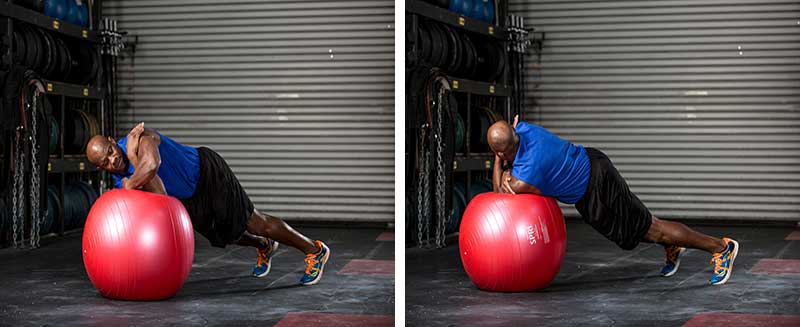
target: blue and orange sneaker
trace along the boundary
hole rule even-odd
[[[686,250],[686,248],[677,246],[669,245],[664,246],[666,254],[666,258],[665,265],[661,270],[661,276],[668,277],[674,275],[677,271],[680,265],[680,261],[682,256]]]
[[[731,275],[734,261],[738,253],[739,246],[737,241],[728,238],[722,238],[727,244],[727,248],[722,252],[713,254],[711,262],[715,264],[714,271],[709,281],[713,285],[721,285],[727,282]]]
[[[313,285],[319,282],[322,277],[324,266],[330,255],[330,250],[325,244],[318,240],[314,242],[321,250],[315,254],[307,254],[305,259],[306,267],[305,272],[300,281],[302,285]]]
[[[264,277],[270,272],[271,266],[272,261],[271,260],[273,253],[277,250],[279,243],[271,239],[268,239],[267,246],[263,249],[257,249],[258,256],[257,257],[257,262],[253,269],[253,277]]]

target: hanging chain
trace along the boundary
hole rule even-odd
[[[430,151],[427,144],[427,137],[422,137],[422,142],[423,141],[420,173],[418,198],[420,215],[418,221],[418,228],[419,246],[422,247],[430,240],[431,202],[430,195],[430,182],[429,178],[430,174]],[[422,134],[426,136],[427,132]]]
[[[31,109],[30,117],[32,122],[31,139],[31,179],[32,183],[30,192],[31,194],[31,231],[30,244],[33,249],[39,246],[39,233],[43,220],[40,211],[40,177],[39,173],[41,163],[38,155],[39,151],[39,147],[38,140],[40,131],[38,131],[37,126],[39,107],[37,92],[35,90],[32,95],[32,106],[27,107]]]
[[[23,132],[22,127],[18,127],[16,131],[15,140],[15,150],[17,155],[16,158],[13,179],[13,189],[14,193],[12,194],[13,200],[12,206],[13,238],[13,245],[15,248],[19,247],[18,240],[22,242],[24,223],[24,213],[23,180],[24,172],[23,170],[25,158],[25,154],[23,150]]]
[[[436,218],[436,237],[435,242],[437,247],[443,247],[444,245],[446,215],[445,192],[445,165],[443,157],[443,135],[444,105],[443,98],[445,90],[443,87],[439,89],[437,94],[435,130],[434,135],[436,141],[435,184]]]
[[[420,143],[419,160],[417,194],[416,201],[417,199],[417,242],[420,247],[422,246],[423,226],[424,209],[423,205],[424,197],[425,181],[426,179],[424,166],[425,154],[425,128],[424,124],[421,130],[419,145]]]

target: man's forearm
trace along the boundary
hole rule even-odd
[[[127,184],[123,186],[128,189],[139,189],[143,186],[147,184],[157,175],[158,165],[151,163],[143,162],[145,163],[140,163],[141,168],[137,167],[132,176],[127,180]]]
[[[162,181],[158,175],[156,175],[147,183],[142,186],[141,189],[143,191],[159,194],[165,195],[167,194],[165,188]]]
[[[129,154],[129,159],[135,167],[134,173],[125,186],[128,189],[139,189],[150,182],[156,175],[161,163],[160,154],[158,148],[160,141],[159,135],[146,130],[146,135],[142,135],[139,140],[138,149],[136,155]],[[134,159],[138,160],[137,163]]]
[[[524,193],[541,195],[541,191],[537,188],[518,179],[514,177],[509,183],[511,188],[515,193],[520,194],[524,194]]]
[[[492,177],[493,191],[498,192],[500,188],[503,169],[503,160],[497,155],[495,155],[495,159],[494,161]]]

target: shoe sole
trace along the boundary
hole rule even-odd
[[[269,263],[265,272],[261,274],[257,275],[253,275],[255,276],[253,277],[260,278],[267,276],[271,269],[272,261],[272,254],[276,251],[277,251],[279,244],[276,240],[272,250],[268,256],[269,258]]]
[[[331,252],[329,248],[325,245],[323,244],[326,250],[326,254],[323,257],[321,261],[322,261],[322,266],[321,264],[319,275],[315,279],[311,281],[306,283],[302,283],[302,285],[307,286],[314,285],[318,283],[321,279],[323,275],[324,271],[324,267],[329,257]]]
[[[715,283],[711,283],[711,285],[721,285],[726,283],[729,279],[732,274],[733,266],[735,260],[738,254],[738,250],[739,246],[738,242],[734,240],[731,240],[734,244],[733,256],[732,257],[728,268],[728,272],[724,278],[720,281]]]
[[[676,263],[674,268],[673,269],[673,270],[666,274],[662,274],[663,277],[669,277],[673,275],[677,272],[680,265],[682,255],[683,255],[686,250],[686,248],[682,248],[679,253],[677,257]]]

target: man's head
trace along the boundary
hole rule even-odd
[[[116,173],[120,173],[124,172],[126,168],[125,155],[121,148],[118,146],[113,138],[109,136],[96,135],[92,137],[87,145],[86,151],[87,159],[99,168],[106,171]]]
[[[508,122],[502,120],[493,124],[489,129],[487,133],[487,140],[492,151],[505,161],[512,162],[516,156],[519,143],[519,138],[512,126],[508,124]]]

